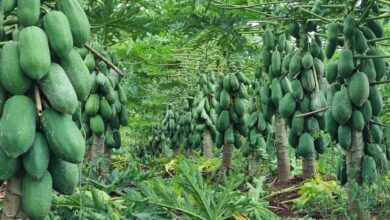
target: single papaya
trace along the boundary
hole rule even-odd
[[[344,49],[340,51],[338,65],[338,72],[342,77],[347,78],[351,75],[355,67],[354,68],[354,63],[353,58],[352,51],[348,49]]]
[[[41,79],[48,71],[50,67],[51,61],[49,46],[47,37],[44,31],[38,27],[34,26],[30,26],[21,30],[19,36],[19,43],[20,65],[23,71],[31,78],[37,80]]]
[[[30,149],[33,144],[35,138],[36,130],[36,119],[37,115],[35,105],[31,99],[26,96],[18,95],[10,98],[5,102],[3,114],[0,120],[0,138],[1,146],[8,157],[12,158],[16,158],[25,153]]]

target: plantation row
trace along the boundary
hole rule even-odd
[[[389,56],[383,53],[378,43],[385,39],[382,17],[378,16],[382,6],[375,1],[363,1],[358,5],[348,2],[345,6],[330,10],[318,3],[314,4],[308,14],[316,19],[298,17],[293,21],[281,22],[282,26],[265,25],[262,37],[262,60],[252,81],[246,77],[240,63],[231,61],[227,55],[221,71],[200,74],[196,94],[183,100],[183,105],[177,113],[170,104],[162,122],[154,128],[149,140],[150,144],[149,151],[156,155],[166,153],[165,147],[170,146],[176,154],[182,149],[191,153],[193,149],[200,148],[207,159],[213,158],[213,147],[222,148],[222,163],[219,170],[226,171],[232,169],[231,164],[232,152],[234,148],[241,148],[243,152],[254,160],[260,159],[275,148],[277,160],[279,181],[285,182],[291,179],[290,168],[289,147],[294,148],[297,156],[302,157],[303,178],[309,178],[316,174],[316,161],[329,144],[326,140],[326,134],[342,149],[337,170],[337,177],[342,185],[347,184],[349,195],[349,212],[361,219],[367,214],[359,208],[359,185],[374,183],[378,175],[385,173],[390,152],[382,142],[384,126],[380,119],[383,103],[380,87],[388,78],[388,65],[384,59]],[[343,14],[342,18],[326,18],[337,13]]]

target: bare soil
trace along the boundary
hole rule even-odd
[[[288,182],[279,182],[274,178],[267,180],[267,183],[271,184],[273,194],[268,198],[269,204],[269,209],[272,211],[282,219],[295,218],[300,218],[304,217],[308,213],[298,213],[293,204],[293,200],[300,196],[298,192],[303,180],[302,176],[295,176]],[[315,219],[323,219],[320,213],[311,213],[311,217]]]

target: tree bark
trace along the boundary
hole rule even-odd
[[[290,166],[290,160],[289,156],[288,145],[287,132],[284,120],[279,114],[276,114],[275,117],[274,127],[275,133],[275,143],[277,162],[278,176],[278,180],[281,182],[287,182],[289,181],[291,177]]]
[[[93,134],[93,140],[91,148],[91,160],[93,160],[97,158],[102,156],[104,153],[104,149],[105,141],[104,136],[99,137]]]
[[[350,150],[346,152],[347,173],[348,185],[348,196],[349,208],[348,208],[350,215],[356,217],[360,220],[366,219],[367,213],[363,213],[359,206],[359,200],[360,196],[359,195],[361,192],[361,188],[359,184],[361,181],[361,163],[363,155],[364,146],[363,137],[362,133],[360,132],[353,131],[352,136],[352,142]]]
[[[234,145],[232,144],[231,144],[224,145],[224,146],[222,154],[222,162],[219,169],[223,171],[228,171],[232,168],[231,166],[232,154],[234,147]]]
[[[251,160],[249,172],[251,176],[253,176],[257,174],[259,162],[257,152],[255,151],[254,150],[252,154],[252,158]]]
[[[203,143],[204,157],[208,160],[212,159],[213,158],[212,139],[210,132],[208,129],[205,129],[203,135]]]
[[[312,155],[306,158],[303,158],[303,162],[302,166],[303,170],[303,178],[306,179],[313,177],[315,174],[316,176],[316,163],[315,154]]]
[[[108,157],[110,157],[112,154],[112,150],[114,149],[107,147],[105,147],[104,150],[104,155]]]
[[[186,152],[188,156],[192,156],[193,154],[193,150],[191,146],[187,149],[187,151]]]
[[[27,217],[23,210],[22,205],[22,192],[21,187],[23,176],[21,173],[19,173],[8,181],[6,188],[5,203],[1,217],[1,220],[7,220],[24,219]]]

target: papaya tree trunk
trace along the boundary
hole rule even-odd
[[[276,114],[275,117],[274,127],[275,133],[275,145],[277,161],[278,176],[278,180],[281,182],[285,182],[289,181],[291,177],[290,166],[290,160],[289,156],[288,145],[287,132],[284,120],[279,114]]]
[[[191,146],[189,146],[189,147],[186,151],[188,156],[192,156],[193,155],[193,151]]]
[[[104,152],[104,136],[99,137],[93,134],[92,140],[91,153],[91,160],[93,160],[97,158],[102,156]]]
[[[179,156],[181,152],[180,153],[180,148],[176,146],[173,147],[174,151],[173,149],[174,157],[175,157]]]
[[[112,172],[114,168],[112,163],[111,160],[112,151],[113,149],[106,146],[104,148],[104,156],[108,158],[110,162],[109,163],[109,170],[110,174]]]
[[[207,129],[205,129],[203,135],[203,143],[204,157],[208,160],[212,159],[213,157],[212,140],[211,134],[209,130]]]
[[[348,191],[349,213],[353,215],[359,219],[365,219],[367,214],[363,213],[359,206],[359,200],[361,191],[360,187],[358,183],[361,182],[361,163],[363,156],[364,145],[362,132],[352,131],[352,142],[350,150],[346,154],[347,175],[348,185]]]
[[[232,155],[234,147],[234,145],[232,144],[226,144],[225,146],[224,144],[222,155],[222,162],[219,169],[223,171],[228,171],[232,168],[231,165]]]
[[[114,149],[107,147],[105,147],[104,150],[104,155],[107,157],[111,157],[112,153],[112,150]]]
[[[305,179],[313,177],[315,174],[316,176],[316,163],[315,154],[312,155],[308,157],[303,159],[303,165],[302,163],[303,173],[303,178]]]
[[[23,175],[20,172],[19,174],[11,178],[8,182],[6,186],[5,203],[1,217],[1,220],[7,220],[24,219],[26,218],[26,214],[24,212],[22,208],[22,193],[21,188]]]
[[[252,154],[252,158],[251,160],[249,172],[251,176],[253,176],[257,174],[258,167],[259,163],[258,156],[256,151],[253,151]]]

